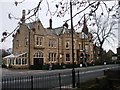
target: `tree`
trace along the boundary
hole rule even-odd
[[[117,22],[113,19],[110,17],[111,13],[115,12],[116,14],[115,10],[116,12],[117,8],[116,6],[112,6],[110,10],[110,8],[107,10],[106,8],[106,12],[108,12],[104,14],[102,13],[99,15],[98,16],[96,12],[95,11],[93,16],[92,20],[93,18],[91,25],[93,28],[94,26],[94,30],[92,30],[94,43],[97,44],[98,48],[99,47],[100,54],[99,52],[100,59],[101,61],[105,59],[101,58],[103,57],[103,43],[104,45],[105,41],[108,41],[110,44],[110,40],[111,38],[114,42],[116,37],[116,36],[115,32],[116,34],[115,30],[116,30],[115,26]],[[116,7],[116,9],[114,8],[112,7]]]
[[[107,6],[107,2],[105,2],[102,0],[103,1],[99,1],[95,0],[97,1],[84,0],[58,0],[60,1],[56,0],[52,1],[47,0],[46,1],[47,5],[46,9],[47,7],[46,15],[50,15],[51,17],[55,16],[60,17],[64,17],[65,15],[70,13],[70,1],[72,2],[73,11],[73,15],[72,18],[78,18],[77,19],[77,20],[75,19],[74,24],[74,29],[77,30],[82,27],[83,23],[82,21],[83,19],[84,14],[88,15],[89,16],[88,20],[92,19],[89,17],[93,16],[94,13],[101,8],[101,14],[104,14],[103,6],[108,12],[106,13],[110,12],[118,5],[117,0],[114,1],[112,7]],[[34,7],[36,8],[29,9],[26,15],[27,18],[24,20],[32,20],[32,17],[38,17],[37,14],[42,8],[41,9],[41,5],[43,1],[44,0],[40,0],[37,6]],[[22,23],[21,22],[24,17],[20,18],[13,17],[15,16],[10,13],[8,15],[9,19],[13,19],[12,18],[19,20],[17,19],[20,19],[20,22],[18,23]],[[1,40],[2,42],[15,31],[16,31],[16,28],[13,32],[6,35],[4,31],[5,37],[4,36]],[[25,1],[25,0],[19,2],[16,0],[15,2],[15,6],[17,6]],[[65,22],[65,23],[70,21],[70,17],[66,19]],[[51,3],[52,2],[52,7],[50,7]],[[54,3],[54,7],[53,5]]]
[[[104,45],[105,41],[108,41],[110,44],[110,40],[111,38],[114,42],[115,40],[114,39],[116,36],[115,32],[114,27],[116,23],[116,22],[111,20],[109,17],[109,16],[106,18],[102,18],[101,14],[99,18],[96,17],[96,14],[94,17],[95,21],[94,19],[95,23],[94,21],[95,25],[94,23],[92,26],[96,27],[96,31],[95,29],[92,31],[93,35],[94,39],[93,37],[94,43],[96,43],[100,50],[98,51],[100,51],[99,56],[100,54],[100,59],[102,62],[103,58],[102,59],[103,55],[103,51],[102,53],[103,49],[103,43]]]
[[[4,57],[11,54],[11,53],[3,49],[0,49],[0,56],[3,57]]]

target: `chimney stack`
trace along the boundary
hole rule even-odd
[[[24,23],[25,21],[25,10],[22,10],[22,15],[21,22]]]
[[[52,29],[52,19],[50,19],[49,22],[50,25],[49,28]]]

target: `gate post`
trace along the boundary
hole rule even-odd
[[[59,84],[60,90],[61,90],[61,74],[59,72]]]
[[[80,88],[80,81],[79,72],[78,70],[78,75],[77,73],[78,77],[77,88]]]
[[[33,90],[33,76],[31,76],[31,90]]]

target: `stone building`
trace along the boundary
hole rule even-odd
[[[39,66],[41,66],[47,64],[51,65],[54,64],[59,64],[57,65],[66,64],[72,64],[72,46],[71,31],[72,30],[68,29],[68,25],[66,22],[63,26],[56,28],[52,28],[52,19],[49,20],[50,24],[49,28],[44,28],[44,27],[39,19],[34,22],[30,23],[26,23],[24,19],[25,19],[25,11],[23,11],[23,16],[21,17],[24,17],[21,24],[20,23],[19,27],[16,32],[13,36],[13,50],[12,59],[6,58],[2,58],[6,60],[6,64],[11,66],[14,68],[27,68],[32,65]],[[74,32],[73,36],[74,42],[74,60],[75,64],[86,63],[91,63],[93,60],[93,47],[92,38],[92,34],[88,32],[87,34],[86,34],[83,29],[83,32]],[[84,23],[83,28],[84,29],[88,29],[86,23]]]

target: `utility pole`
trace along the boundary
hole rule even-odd
[[[74,43],[73,36],[73,29],[74,31],[73,27],[73,23],[72,10],[72,2],[70,0],[70,12],[71,24],[71,28],[72,40],[72,65],[73,63],[72,70],[72,87],[75,88],[75,75],[74,62],[74,45],[73,41]]]

